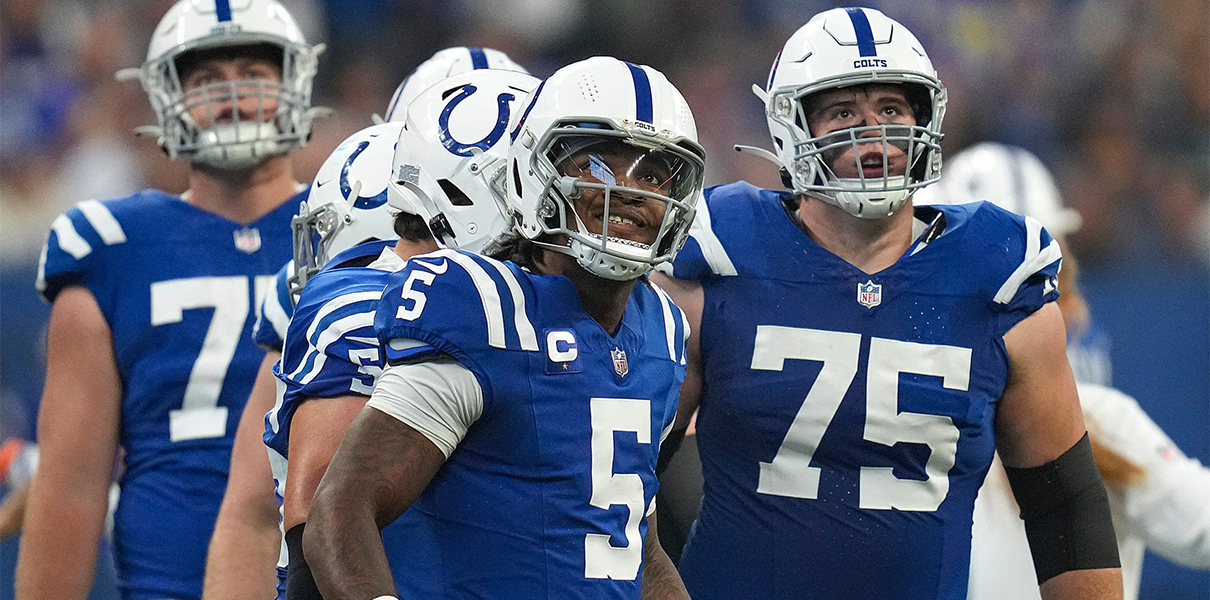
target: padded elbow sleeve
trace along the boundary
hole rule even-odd
[[[1051,462],[1033,468],[1006,468],[1009,481],[1021,511],[1039,584],[1067,571],[1120,567],[1115,537],[1107,495],[1086,433],[1073,447]]]

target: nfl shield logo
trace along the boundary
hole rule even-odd
[[[612,360],[615,371],[619,377],[625,377],[628,373],[628,365],[626,353],[619,348],[615,348],[611,353]]]
[[[881,285],[872,283],[872,279],[863,284],[859,283],[857,286],[857,301],[862,305],[868,308],[873,308],[881,303]]]
[[[256,252],[261,246],[261,239],[258,230],[253,228],[244,228],[234,232],[234,243],[236,248],[242,252],[250,254]]]

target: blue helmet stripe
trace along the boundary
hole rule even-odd
[[[489,68],[488,59],[483,49],[478,47],[468,47],[472,62],[473,69],[477,70]]]
[[[232,18],[229,0],[216,0],[215,5],[216,14],[218,22],[230,22]]]
[[[634,81],[636,97],[636,120],[648,123],[653,123],[653,103],[650,82],[648,76],[645,71],[640,67],[628,62],[626,64],[630,71]]]
[[[784,47],[778,54],[774,62],[774,64],[770,72],[767,85],[766,90],[772,89],[772,83],[780,63],[780,60],[784,51]]]
[[[523,128],[524,124],[536,102],[540,94],[545,83],[544,79],[534,91],[529,104],[526,108],[516,126],[510,134],[510,143],[516,140]]]
[[[870,24],[866,15],[861,8],[851,7],[845,9],[853,24],[860,56],[864,57],[871,56],[877,56],[875,43]]]

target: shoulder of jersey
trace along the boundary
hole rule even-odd
[[[706,188],[690,230],[690,237],[673,264],[673,272],[678,278],[697,279],[707,275],[730,276],[738,274],[734,259],[750,248],[754,228],[768,218],[770,207],[781,210],[781,192],[762,189],[744,181]]]
[[[377,336],[388,346],[387,357],[398,357],[390,348],[389,341],[395,339],[419,340],[447,353],[490,347],[498,349],[535,351],[539,349],[535,327],[537,319],[535,304],[538,291],[530,275],[515,265],[461,251],[447,249],[412,257],[403,270],[391,276],[376,323]]]
[[[60,288],[57,284],[47,285],[48,278],[53,280],[71,273],[79,274],[93,270],[110,249],[148,238],[162,236],[164,227],[180,221],[171,214],[180,208],[181,198],[156,190],[147,190],[124,197],[106,200],[87,200],[79,202],[52,222],[41,260],[36,288],[50,301]]]
[[[1056,275],[1061,254],[1058,244],[1037,220],[1008,211],[992,203],[981,201],[963,205],[936,205],[932,207],[943,213],[946,219],[946,233],[933,243],[932,250],[940,253],[942,259],[962,270],[979,289],[977,293],[990,295],[997,304],[1009,304],[1030,278],[1040,276],[1052,278]],[[1049,294],[1053,289],[1053,282],[1044,285],[1044,294]]]

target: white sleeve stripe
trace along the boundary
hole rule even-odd
[[[675,322],[672,311],[672,305],[671,301],[666,295],[664,291],[654,284],[650,284],[660,300],[664,321],[666,340],[668,347],[670,359],[674,362],[678,362],[675,340]]]
[[[274,433],[278,433],[281,428],[279,414],[284,406],[284,394],[286,390],[286,382],[276,375],[280,371],[282,364],[280,360],[275,365],[277,368],[274,374],[275,386],[275,402],[274,406],[266,415],[266,420]]]
[[[310,383],[320,372],[326,359],[326,350],[330,345],[350,332],[373,325],[375,312],[371,311],[350,315],[337,320],[330,324],[319,336],[318,340],[311,344],[307,355],[317,355],[312,367],[299,381],[303,385]],[[303,366],[308,361],[304,357]]]
[[[262,314],[269,322],[279,338],[284,339],[289,323],[289,316],[286,314],[285,309],[280,303],[280,298],[275,294],[266,294]]]
[[[307,340],[315,339],[316,330],[324,318],[329,314],[340,308],[356,302],[377,300],[381,298],[382,291],[368,291],[347,294],[334,298],[321,307],[313,319],[306,335]],[[296,380],[306,365],[305,356],[302,362],[288,377]]]
[[[486,320],[489,345],[496,348],[506,348],[504,320],[501,300],[496,283],[480,265],[472,258],[452,250],[442,250],[432,254],[446,257],[464,268],[470,276],[480,296]]]
[[[527,315],[524,294],[514,274],[504,265],[497,261],[490,261],[491,265],[498,271],[510,290],[514,306],[514,321],[522,349],[528,351],[539,351],[537,336],[534,328]]]
[[[690,229],[690,234],[698,243],[704,259],[716,275],[725,276],[736,276],[737,272],[721,242],[712,230],[709,210],[703,199],[699,199],[702,210],[698,210]]]
[[[1046,248],[1040,250],[1042,226],[1036,219],[1026,216],[1025,220],[1027,232],[1027,243],[1023,261],[1011,275],[998,291],[994,298],[995,302],[1003,304],[1009,303],[1026,280],[1043,268],[1061,258],[1061,252],[1056,242],[1052,240]]]
[[[97,200],[86,200],[76,204],[106,245],[112,245],[126,242],[127,239],[122,228],[107,207]]]
[[[77,261],[91,253],[92,247],[77,231],[74,225],[68,216],[64,214],[58,216],[52,223],[52,229],[56,235],[59,247],[73,256]]]
[[[44,244],[40,253],[35,284],[35,288],[37,292],[41,293],[46,290],[45,273],[45,269],[48,252],[48,245]]]

